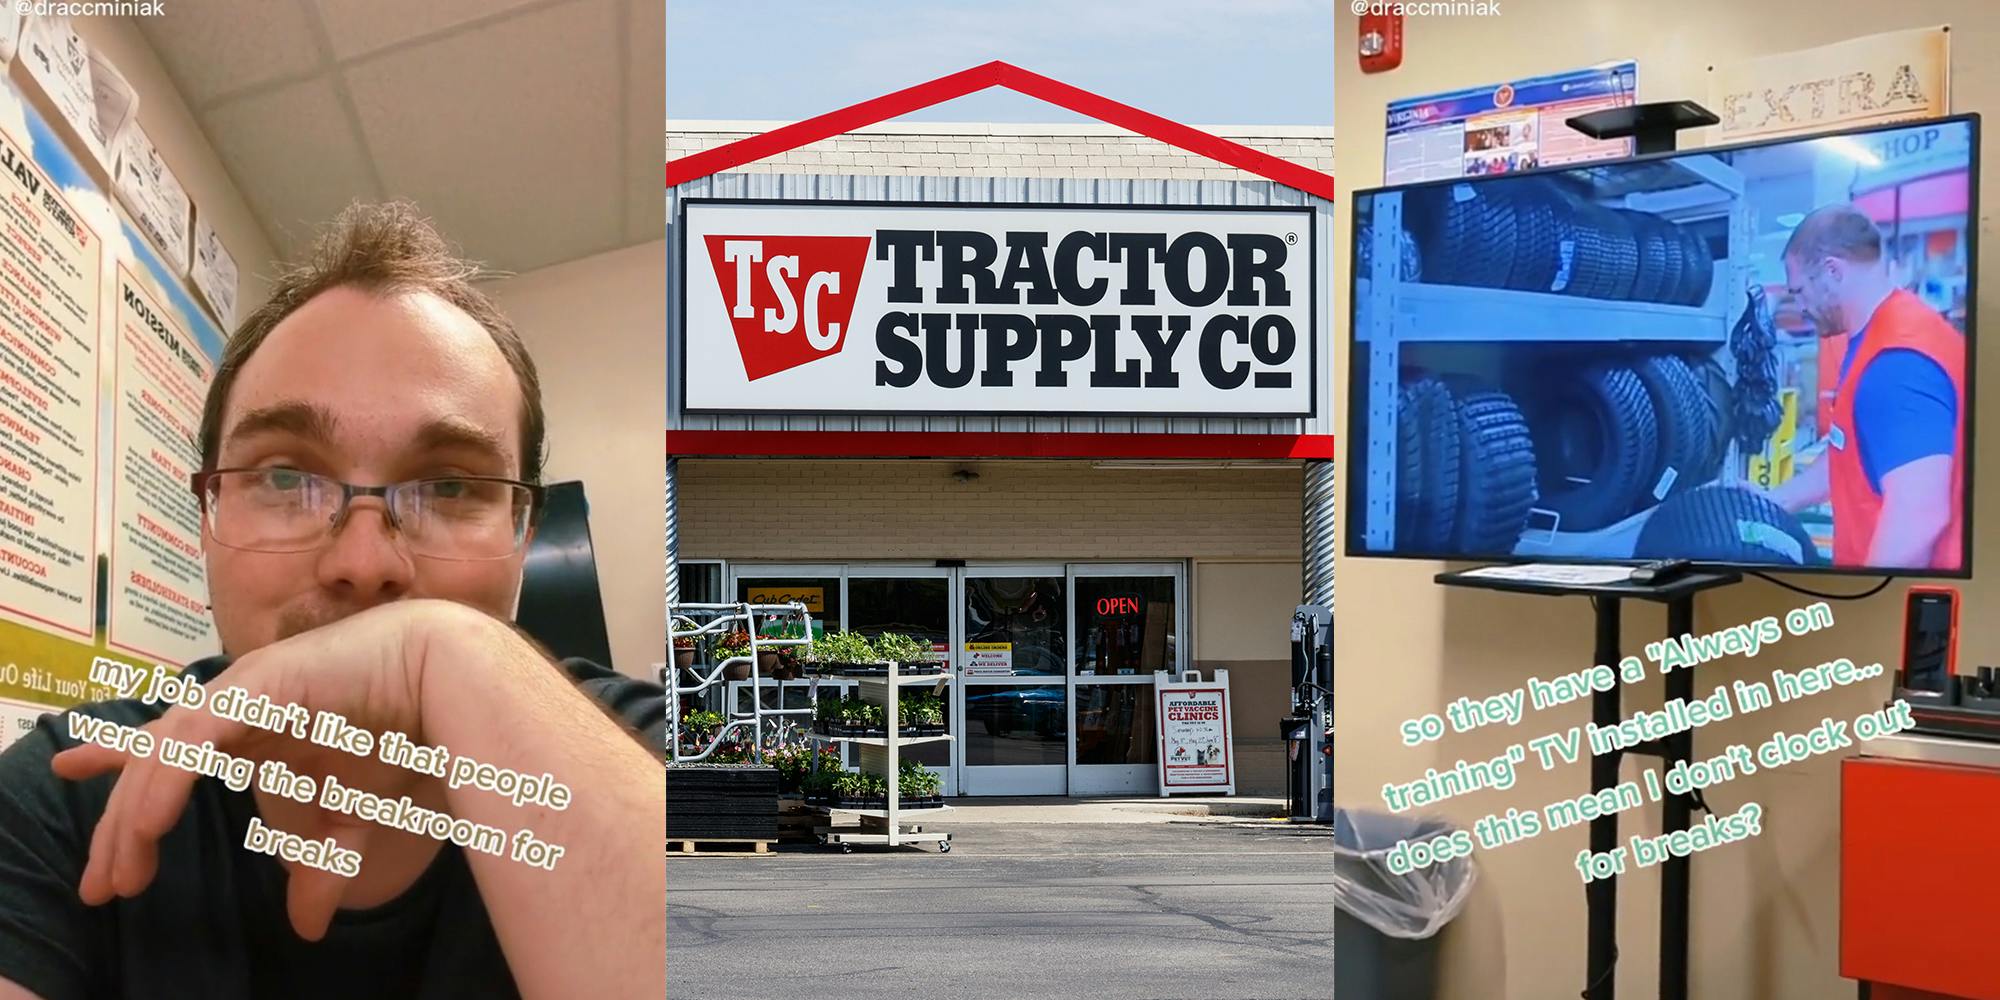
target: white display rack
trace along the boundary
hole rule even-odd
[[[925,832],[922,826],[904,823],[905,816],[929,816],[949,811],[950,806],[904,808],[900,799],[900,747],[952,740],[951,735],[901,736],[900,709],[901,692],[907,687],[928,684],[941,691],[952,679],[950,673],[901,674],[902,664],[890,662],[885,676],[850,675],[813,678],[817,682],[851,684],[863,699],[884,708],[886,737],[851,737],[812,733],[814,741],[853,747],[859,771],[883,774],[887,788],[886,809],[848,809],[824,805],[809,806],[827,818],[827,825],[815,828],[820,844],[839,845],[844,853],[851,852],[855,844],[894,846],[927,841],[935,842],[940,852],[949,853],[951,845],[950,833]],[[831,823],[835,812],[853,814],[860,819],[858,827],[836,827]]]
[[[721,709],[725,722],[699,752],[683,753],[680,723],[682,698],[722,690],[728,667],[747,661],[753,691],[761,684],[760,653],[782,647],[810,645],[810,638],[778,638],[760,635],[763,626],[774,620],[796,623],[802,636],[812,636],[811,616],[802,602],[783,604],[676,604],[668,606],[668,651],[671,657],[677,638],[718,637],[740,629],[749,635],[749,655],[729,658],[706,666],[686,668],[695,672],[693,683],[684,683],[680,668],[663,667],[669,699],[669,749],[674,763],[705,762],[734,730],[749,729],[753,746],[763,748],[767,722],[775,728],[784,717],[809,715],[812,708],[786,709],[780,697],[778,706],[768,709],[759,698],[753,698],[749,712],[739,712],[734,704],[725,700]],[[678,627],[685,621],[693,628]]]

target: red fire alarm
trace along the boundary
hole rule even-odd
[[[1360,67],[1367,74],[1395,69],[1400,65],[1403,49],[1403,15],[1399,13],[1363,13],[1359,19],[1358,49]]]

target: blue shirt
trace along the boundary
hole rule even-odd
[[[1915,350],[1898,348],[1882,351],[1864,371],[1855,392],[1852,413],[1860,459],[1871,488],[1879,495],[1883,475],[1915,460],[1935,455],[1953,455],[1956,449],[1957,394],[1947,373],[1934,360]],[[1839,377],[1844,382],[1868,328],[1866,324],[1849,338]]]

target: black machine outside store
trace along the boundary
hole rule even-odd
[[[1293,822],[1332,823],[1332,796],[1333,608],[1329,605],[1299,605],[1291,624],[1292,712],[1281,721],[1281,734],[1288,746],[1288,814]]]

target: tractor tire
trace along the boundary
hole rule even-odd
[[[1651,485],[1656,468],[1658,422],[1644,384],[1630,367],[1610,363],[1594,365],[1558,382],[1533,402],[1529,412],[1539,475],[1540,506],[1558,514],[1558,531],[1591,531],[1610,526],[1631,511]]]
[[[1666,251],[1660,222],[1654,215],[1630,210],[1619,210],[1634,231],[1639,259],[1631,294],[1632,301],[1657,302],[1666,281]]]
[[[1513,399],[1505,393],[1471,383],[1457,384],[1456,420],[1460,444],[1459,501],[1449,551],[1464,558],[1512,556],[1537,499],[1536,458],[1527,421]]]
[[[1430,553],[1443,551],[1449,547],[1459,500],[1460,444],[1451,392],[1440,379],[1425,376],[1403,386],[1399,397],[1396,520],[1396,548],[1403,551]]]
[[[1687,275],[1681,298],[1682,305],[1701,306],[1708,297],[1714,278],[1714,261],[1706,240],[1687,227],[1679,227],[1685,243]]]
[[[1659,431],[1655,470],[1632,512],[1643,510],[1712,480],[1717,472],[1710,459],[1719,459],[1714,450],[1718,414],[1709,400],[1706,387],[1682,359],[1669,353],[1646,357],[1633,367],[1653,407]]]
[[[1428,282],[1485,287],[1505,287],[1516,246],[1516,201],[1505,192],[1489,185],[1457,183],[1413,190],[1406,195],[1411,231],[1416,237]]]
[[[1744,487],[1711,484],[1667,500],[1650,515],[1641,530],[1633,556],[1644,559],[1681,558],[1699,562],[1809,566],[1825,563],[1800,520],[1762,495]]]
[[[1558,243],[1561,235],[1560,221],[1565,207],[1557,190],[1545,182],[1521,181],[1516,190],[1516,241],[1507,287],[1521,291],[1550,292],[1560,267]]]

